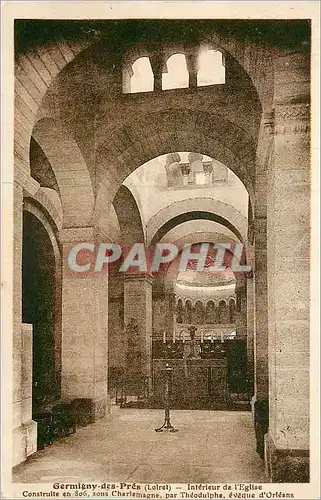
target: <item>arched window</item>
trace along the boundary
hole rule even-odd
[[[229,316],[227,306],[225,302],[226,301],[220,301],[218,307],[218,323],[220,324],[224,324],[229,322]]]
[[[206,323],[211,324],[215,323],[215,306],[213,301],[209,301],[206,305]]]
[[[223,56],[221,52],[211,49],[201,53],[199,56],[198,66],[199,68],[197,76],[197,86],[204,86],[216,84],[225,84],[225,67],[223,63]]]
[[[184,54],[173,54],[167,61],[167,73],[163,73],[162,78],[162,89],[164,90],[178,88],[188,88],[189,84],[189,75],[187,69],[186,60]]]
[[[154,87],[154,77],[150,61],[148,57],[141,57],[134,62],[132,66],[133,75],[130,78],[130,93],[145,92],[153,91]]]
[[[202,302],[197,300],[193,309],[193,323],[198,324],[200,324],[199,325],[204,323],[204,306]]]

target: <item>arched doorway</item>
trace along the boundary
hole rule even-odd
[[[57,266],[55,250],[50,237],[43,224],[35,214],[24,210],[23,217],[22,277],[22,317],[23,323],[31,324],[33,328],[32,397],[32,409],[35,414],[41,406],[52,403],[58,399],[60,394],[61,337],[58,332],[60,320],[57,287],[60,281]]]

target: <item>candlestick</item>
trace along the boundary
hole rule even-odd
[[[201,343],[205,342],[204,341],[204,333],[205,332],[201,331]]]
[[[213,335],[212,333],[211,335],[211,343],[213,343],[214,342]]]
[[[163,342],[165,345],[166,341],[166,333],[164,330],[163,335]]]

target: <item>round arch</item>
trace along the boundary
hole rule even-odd
[[[179,248],[179,253],[177,259],[178,259],[183,247],[186,243],[193,244],[201,241],[209,243],[235,243],[237,240],[230,238],[226,234],[210,232],[205,233],[201,232],[193,232],[195,233],[190,233],[176,240],[172,243]],[[154,293],[163,293],[165,286],[165,282],[167,274],[172,264],[171,262],[162,265],[159,270],[153,281],[153,287]]]
[[[61,357],[62,335],[62,304],[61,300],[62,280],[62,258],[57,237],[58,229],[47,210],[37,201],[31,198],[24,198],[23,211],[23,252],[22,263],[23,277],[22,281],[23,299],[23,322],[33,323],[33,349],[34,353],[33,370],[33,378],[37,384],[33,386],[33,409],[37,412],[37,404],[41,401],[37,399],[47,395],[51,397],[60,395],[61,387]]]
[[[117,192],[115,197],[113,203],[118,220],[121,232],[122,245],[128,249],[135,243],[145,243],[145,238],[144,231],[140,211],[135,198],[130,190],[124,185],[122,185]]]
[[[94,206],[94,195],[91,178],[85,161],[76,141],[51,118],[43,118],[37,122],[33,129],[32,134],[42,149],[49,161],[56,177],[60,192],[63,214],[63,227],[69,227],[71,226],[78,227],[86,226],[90,223]]]
[[[220,224],[221,224],[231,230],[239,241],[244,241],[244,239],[236,227],[231,224],[228,220],[212,212],[202,211],[198,211],[194,211],[186,212],[175,216],[168,220],[160,227],[156,231],[151,239],[151,245],[153,245],[160,241],[166,233],[176,226],[185,222],[193,220],[211,220]]]
[[[222,116],[212,113],[199,111],[191,109],[176,109],[155,113],[138,113],[133,120],[127,122],[116,129],[110,129],[110,122],[102,124],[101,130],[97,130],[97,143],[96,166],[98,174],[98,195],[111,200],[124,180],[137,168],[152,159],[172,151],[191,151],[209,156],[218,160],[232,170],[243,183],[249,194],[252,198],[254,191],[255,169],[255,145],[251,136],[244,130]]]

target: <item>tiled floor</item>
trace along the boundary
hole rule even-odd
[[[246,412],[202,411],[171,411],[171,423],[180,430],[176,433],[156,433],[154,429],[163,423],[164,413],[160,410],[143,410],[114,408],[112,414],[108,419],[78,430],[76,434],[56,441],[52,446],[38,452],[14,470],[14,482],[66,482],[101,481],[170,482],[175,483],[200,482],[204,483],[235,482],[265,482],[263,463],[255,451],[255,441],[251,414]]]

